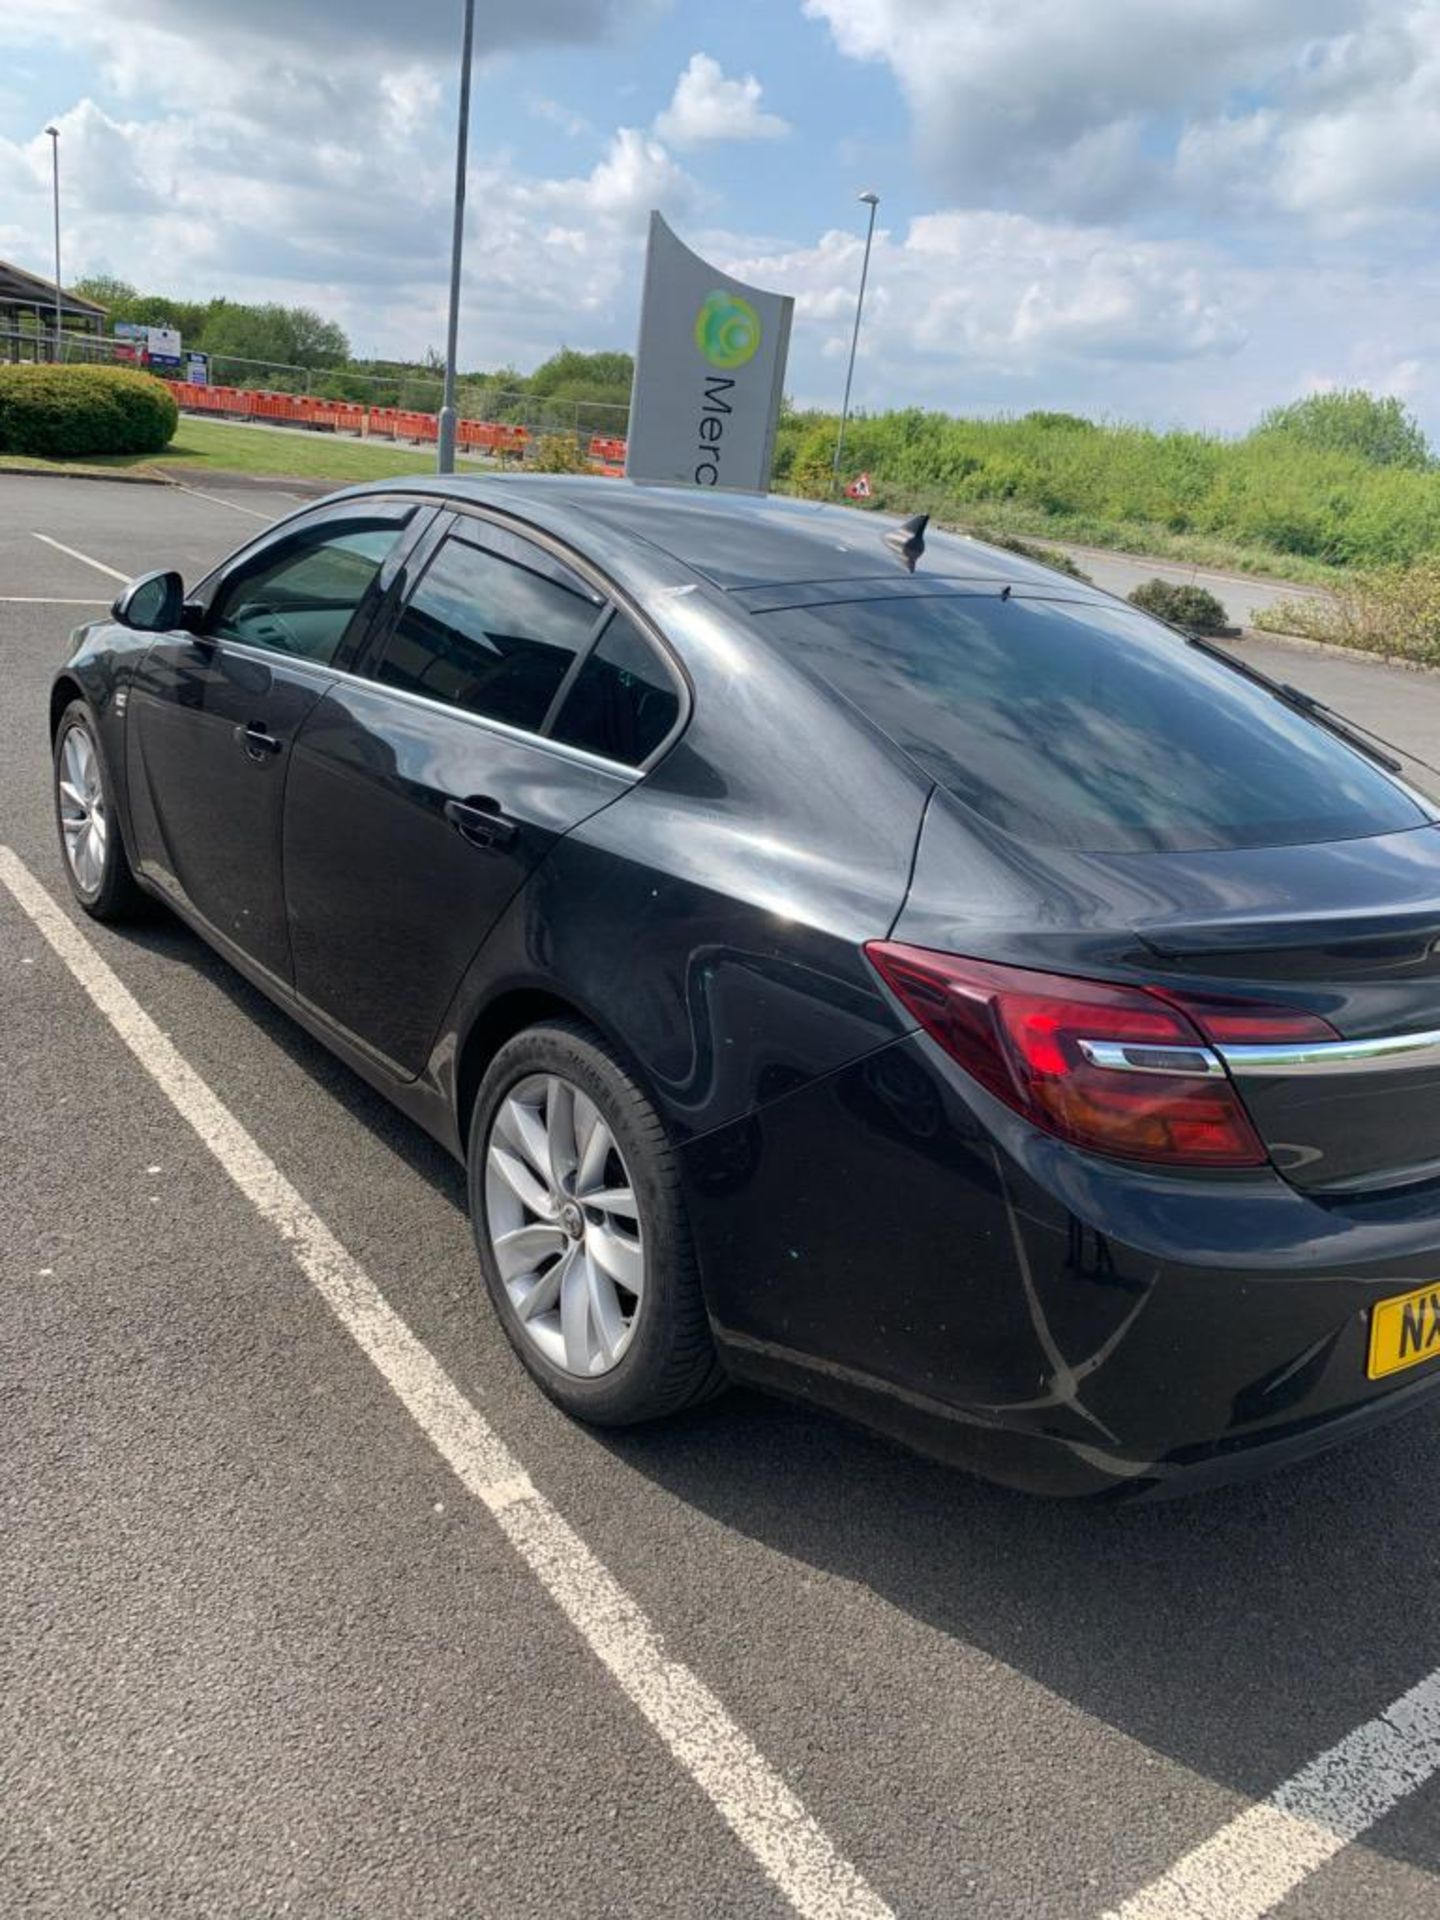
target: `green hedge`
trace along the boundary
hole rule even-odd
[[[984,535],[988,527],[1009,524],[1017,532],[1039,532],[1042,519],[1052,537],[1102,541],[1146,552],[1156,534],[1233,546],[1345,568],[1411,563],[1440,553],[1440,470],[1373,464],[1355,453],[1299,444],[1287,433],[1266,430],[1240,441],[1121,425],[1069,423],[1053,415],[988,419],[961,418],[912,409],[851,419],[847,430],[844,478],[869,473],[875,506],[908,514],[922,508]],[[781,421],[773,472],[778,488],[828,498],[836,431],[834,416],[789,413]]]
[[[1229,630],[1228,616],[1222,603],[1208,591],[1191,584],[1175,583],[1153,578],[1133,589],[1127,597],[1131,604],[1144,611],[1193,633],[1206,634],[1224,633]]]
[[[39,457],[70,457],[104,454],[139,454],[160,452],[172,438],[178,422],[178,406],[165,384],[145,373],[117,367],[16,365],[0,367],[0,452]]]

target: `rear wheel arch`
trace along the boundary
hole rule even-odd
[[[622,1057],[631,1073],[644,1087],[646,1078],[629,1056],[628,1050],[589,1012],[557,992],[542,988],[517,988],[503,992],[487,1003],[474,1019],[459,1051],[455,1075],[455,1115],[462,1151],[468,1138],[475,1099],[491,1060],[508,1041],[527,1028],[543,1022],[577,1023],[587,1028]]]

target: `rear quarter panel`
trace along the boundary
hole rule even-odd
[[[903,1030],[862,956],[863,941],[884,935],[903,903],[929,784],[852,716],[760,645],[715,597],[698,591],[676,595],[659,613],[693,684],[693,716],[682,739],[643,780],[559,841],[493,932],[453,1005],[432,1071],[444,1075],[476,1015],[497,995],[525,989],[552,991],[582,1011],[633,1062],[677,1142],[715,1128],[885,1043]]]

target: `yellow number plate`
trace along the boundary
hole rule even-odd
[[[1433,1285],[1379,1302],[1372,1310],[1367,1370],[1369,1378],[1382,1377],[1431,1359],[1440,1359],[1440,1285]]]

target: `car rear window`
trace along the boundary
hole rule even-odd
[[[1370,760],[1272,694],[1138,613],[1096,604],[991,595],[867,600],[784,610],[757,616],[763,628],[880,727],[938,782],[985,819],[1027,841],[1093,851],[1261,847],[1363,837],[1423,825],[1429,816]]]

